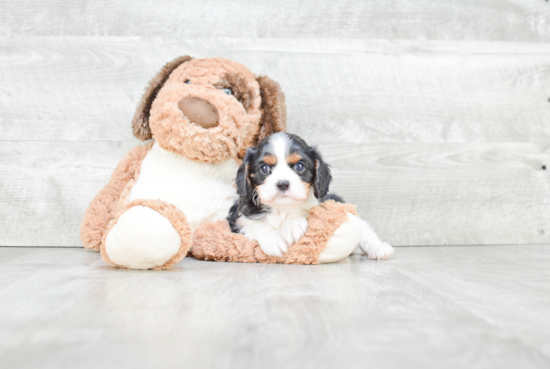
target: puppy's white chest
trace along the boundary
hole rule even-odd
[[[303,218],[307,218],[308,212],[299,208],[291,211],[273,209],[261,220],[265,223],[276,229],[280,230],[282,227],[285,220],[290,217],[295,218],[299,217]]]
[[[156,143],[142,162],[140,174],[137,182],[130,191],[129,200],[141,199],[162,200],[175,206],[185,214],[193,230],[204,221],[225,219],[236,198],[236,191],[233,185],[238,168],[237,163],[233,160],[215,164],[203,163],[192,161],[180,155],[166,151]]]

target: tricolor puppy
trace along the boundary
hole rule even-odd
[[[231,229],[234,233],[240,233],[252,240],[256,240],[265,253],[272,256],[282,256],[294,242],[298,241],[307,231],[309,210],[321,202],[331,199],[340,202],[344,201],[336,195],[327,195],[332,177],[329,167],[324,161],[316,148],[308,146],[305,141],[296,135],[285,133],[277,133],[263,139],[255,148],[248,149],[238,172],[236,181],[239,198],[231,209],[228,218]],[[363,221],[362,234],[359,246],[366,252],[371,259],[386,259],[394,253],[393,248],[379,239],[367,222]]]

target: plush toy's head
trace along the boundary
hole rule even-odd
[[[242,158],[247,148],[255,145],[263,138],[273,133],[286,130],[286,110],[284,96],[276,82],[265,76],[256,78],[253,73],[241,64],[230,60],[216,58],[194,59],[184,55],[165,65],[149,84],[132,122],[134,135],[141,140],[155,139],[162,148],[200,162],[216,163],[233,158]]]

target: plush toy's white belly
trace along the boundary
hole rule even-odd
[[[175,206],[184,213],[193,230],[204,221],[225,219],[236,198],[236,191],[234,183],[239,164],[232,160],[216,164],[203,163],[192,161],[180,155],[166,151],[156,143],[143,161],[137,183],[132,187],[129,197],[130,201],[140,199],[162,200]]]

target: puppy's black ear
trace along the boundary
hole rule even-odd
[[[250,181],[249,175],[250,167],[250,163],[254,154],[253,149],[248,149],[241,165],[238,170],[237,175],[236,182],[237,188],[239,195],[243,198],[251,199],[253,191],[252,185]]]
[[[330,183],[332,179],[331,172],[329,167],[323,160],[316,148],[311,148],[311,154],[315,161],[315,175],[313,183],[314,194],[316,198],[320,199],[327,195],[329,188]]]

